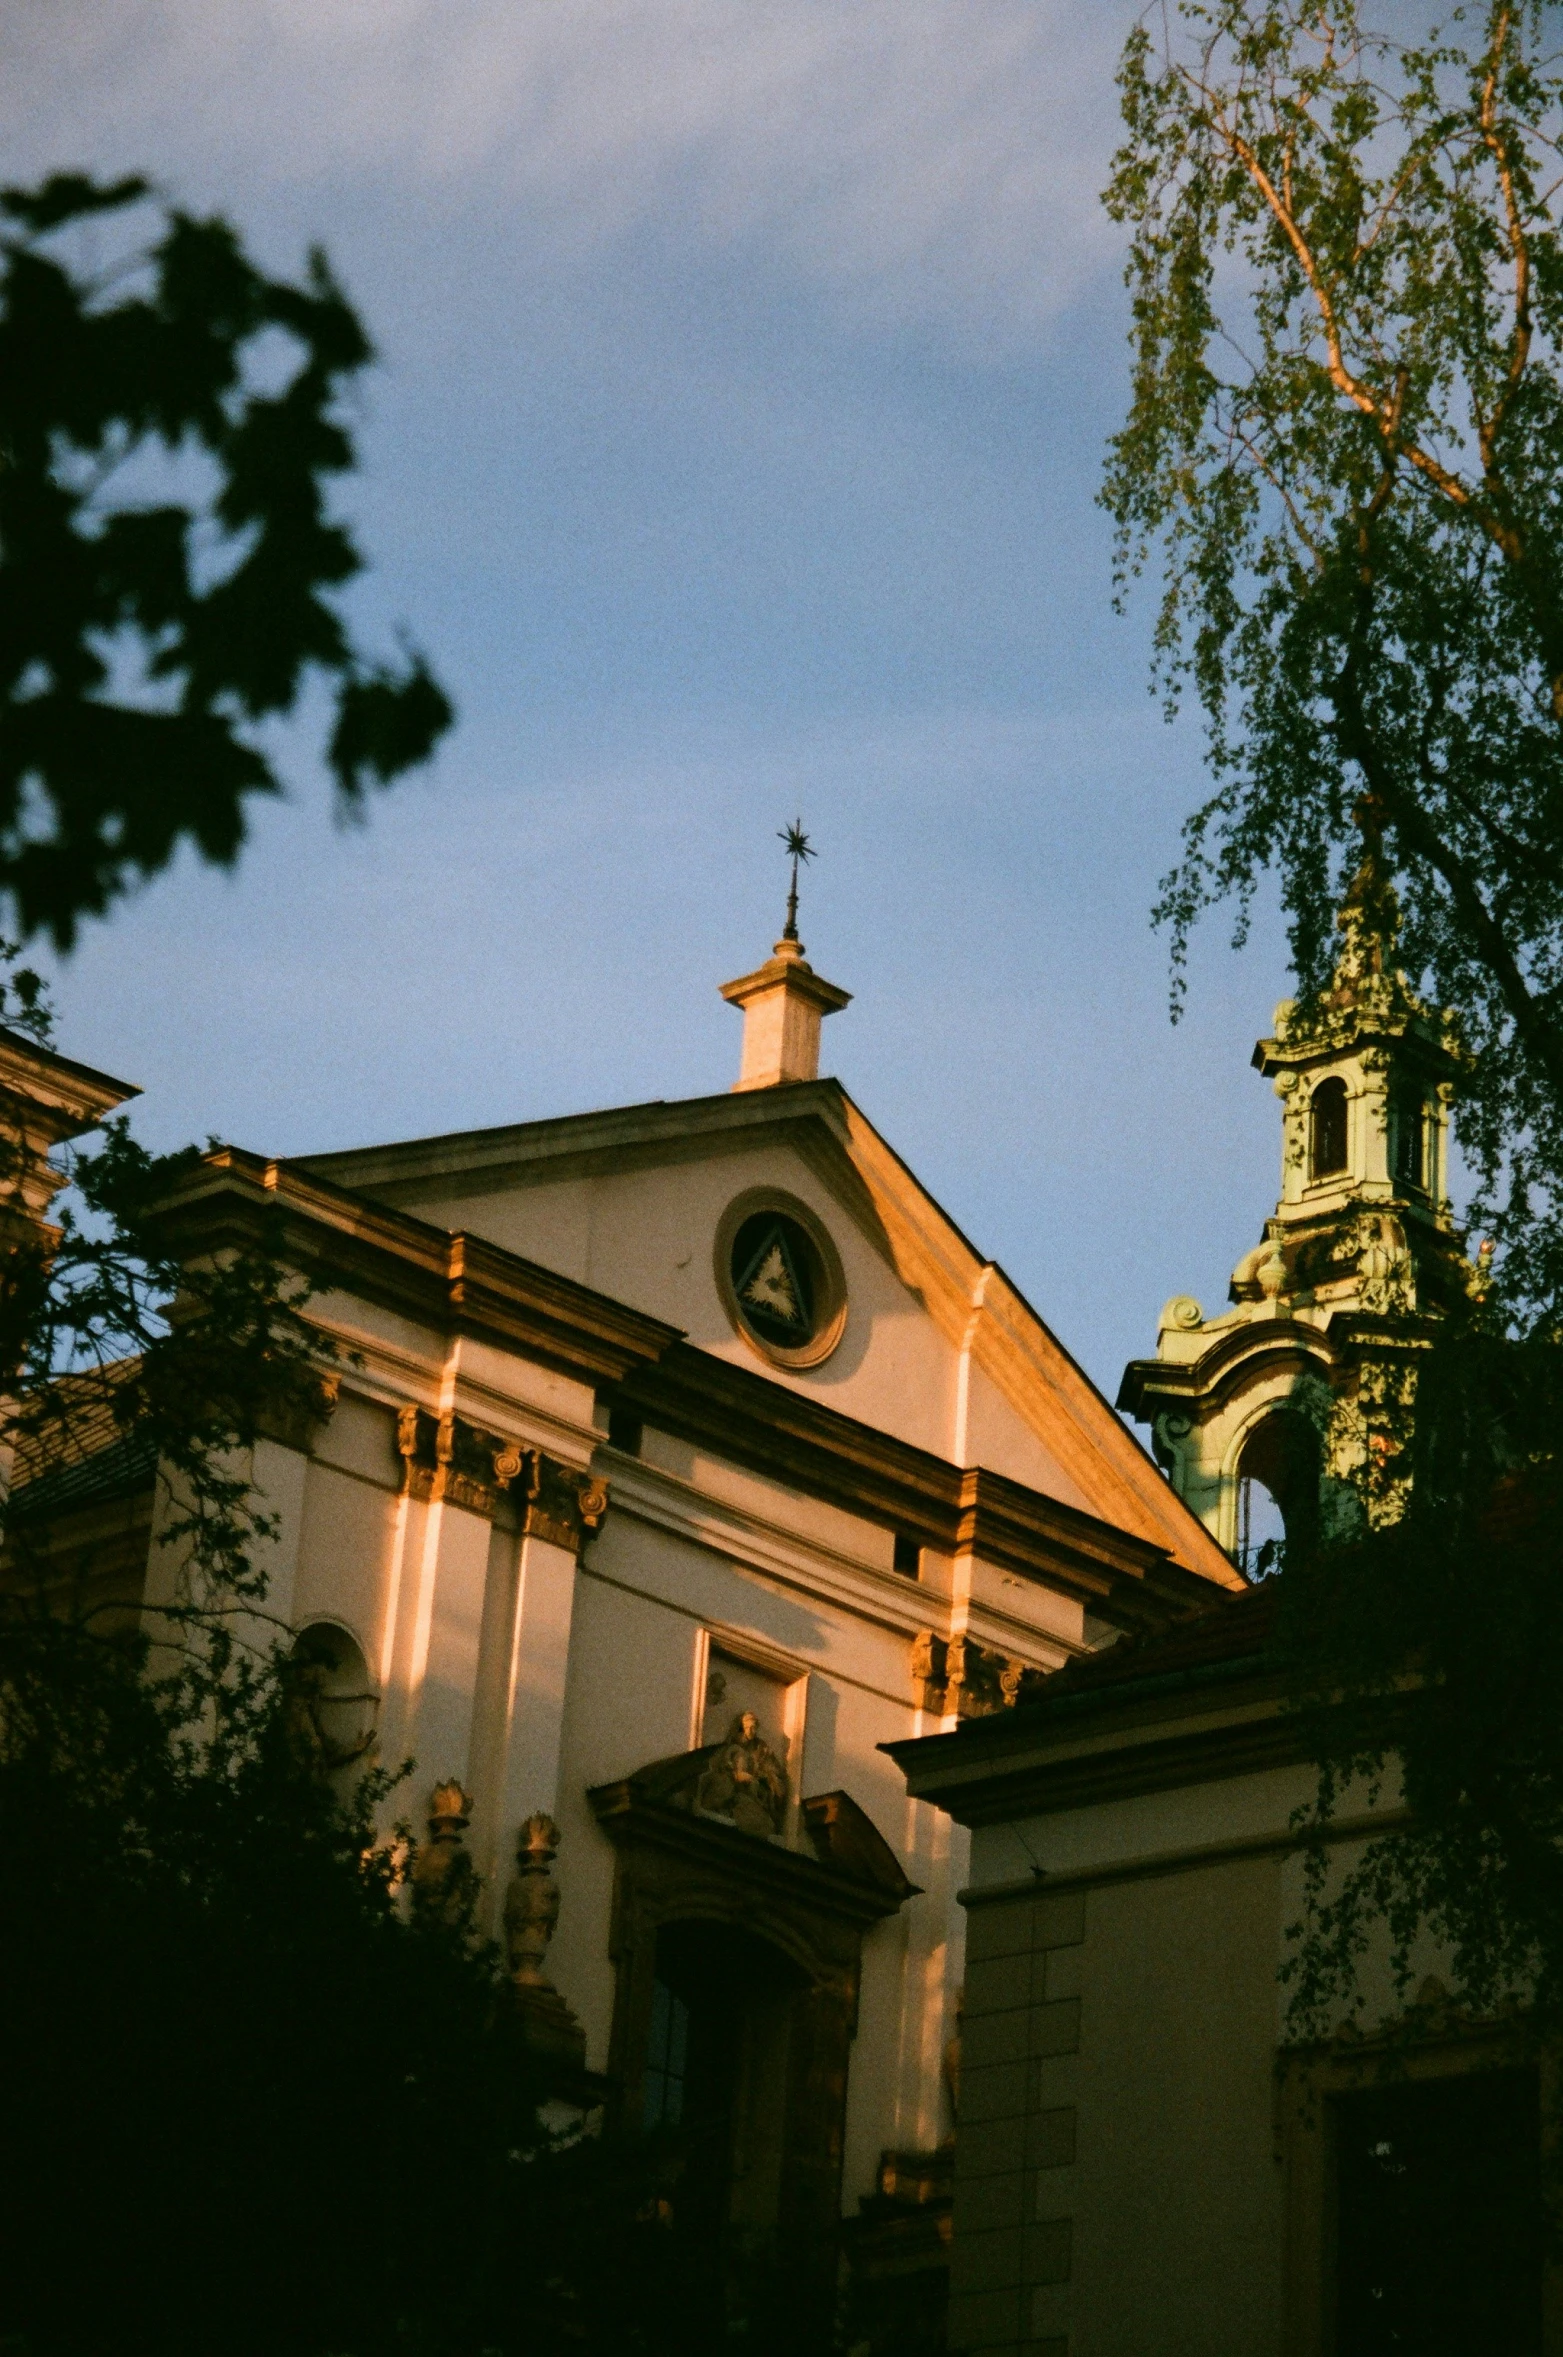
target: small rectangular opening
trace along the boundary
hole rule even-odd
[[[611,1447],[629,1456],[639,1456],[642,1448],[643,1426],[641,1418],[627,1407],[609,1404],[607,1440]]]
[[[920,1578],[921,1560],[921,1546],[917,1539],[901,1532],[894,1536],[893,1567],[898,1574],[914,1579]]]

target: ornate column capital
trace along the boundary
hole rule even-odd
[[[496,1462],[496,1469],[509,1466],[513,1456],[520,1459],[511,1478],[521,1510],[523,1532],[579,1555],[587,1537],[596,1531],[606,1514],[609,1496],[606,1480],[567,1466],[540,1451],[508,1452]]]
[[[579,1555],[587,1537],[601,1525],[609,1502],[608,1484],[602,1478],[560,1462],[543,1451],[506,1440],[451,1412],[438,1417],[413,1403],[398,1411],[397,1450],[403,1462],[403,1492],[424,1502],[446,1501],[492,1520],[505,1499],[513,1503],[523,1532]]]

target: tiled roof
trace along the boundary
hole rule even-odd
[[[1044,1711],[1067,1696],[1111,1696],[1111,1690],[1152,1681],[1198,1679],[1201,1675],[1259,1665],[1268,1651],[1279,1597],[1272,1583],[1223,1599],[1171,1629],[1138,1637],[1125,1636],[1097,1653],[1077,1658],[1049,1677],[1033,1700],[1019,1708]]]
[[[26,1515],[73,1510],[121,1496],[152,1482],[158,1452],[146,1430],[126,1429],[116,1413],[116,1396],[140,1364],[133,1358],[59,1379],[41,1397],[46,1404],[45,1418],[19,1438],[13,1477],[13,1512]]]

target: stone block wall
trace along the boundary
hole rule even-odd
[[[1065,2303],[1072,2267],[1085,1894],[1037,1892],[985,1899],[971,1906],[963,2025],[949,2343],[956,2352],[1006,2352],[1015,2357],[1069,2357]]]

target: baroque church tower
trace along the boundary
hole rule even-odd
[[[1433,1318],[1472,1279],[1446,1193],[1448,1113],[1459,1056],[1451,1018],[1426,1006],[1394,963],[1399,906],[1370,854],[1336,919],[1343,940],[1330,986],[1308,1013],[1286,999],[1276,1008],[1273,1035],[1257,1043],[1252,1062],[1273,1084],[1282,1106],[1282,1191],[1260,1241],[1234,1268],[1226,1311],[1208,1318],[1195,1298],[1175,1295],[1162,1310],[1155,1357],[1129,1363],[1117,1405],[1151,1427],[1153,1453],[1178,1495],[1251,1577],[1273,1568],[1281,1541],[1313,1530],[1367,1446],[1379,1411],[1408,1398],[1408,1376]]]

